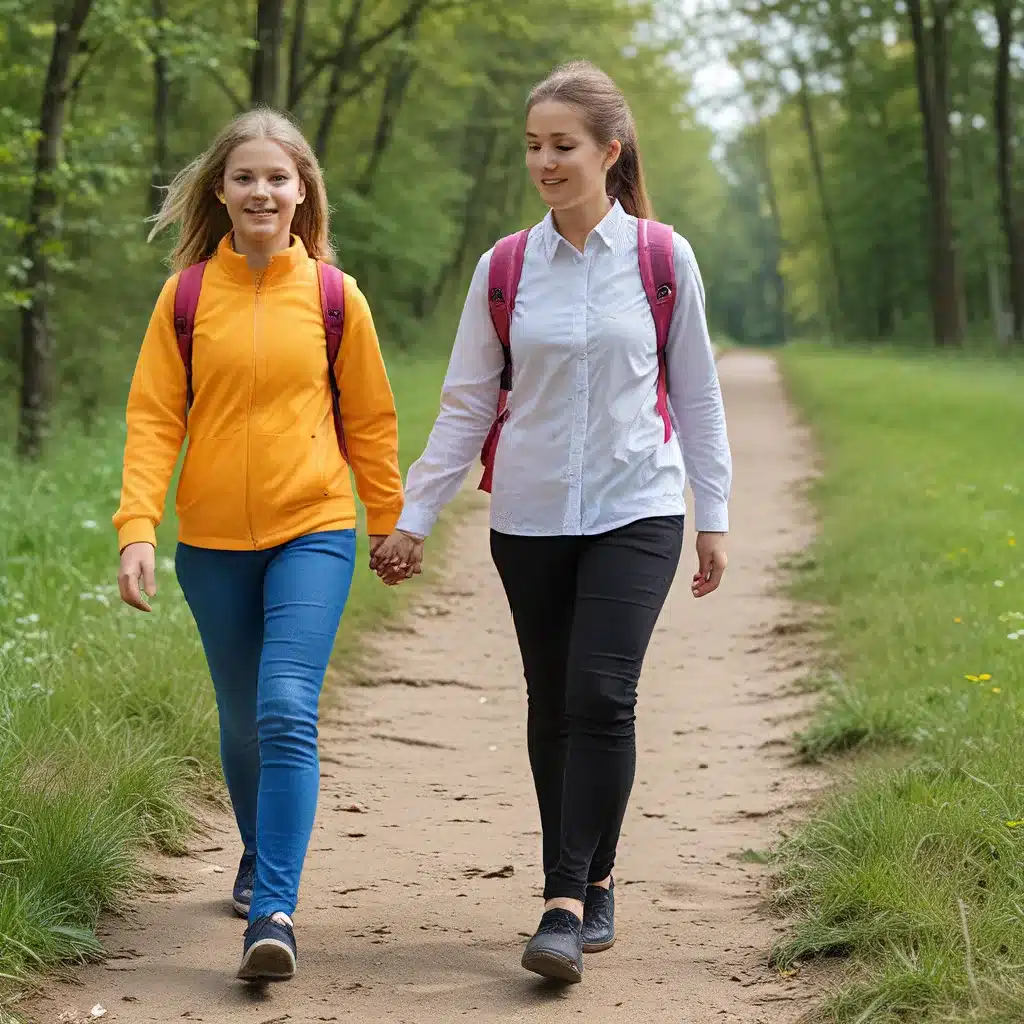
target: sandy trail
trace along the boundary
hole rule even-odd
[[[798,495],[812,468],[806,439],[786,406],[774,362],[765,355],[736,351],[722,358],[721,373],[736,467],[729,569],[723,589],[712,598],[694,602],[687,588],[694,558],[689,526],[684,560],[652,643],[640,685],[637,776],[616,869],[618,942],[612,950],[587,956],[583,985],[555,989],[519,967],[520,949],[541,915],[538,821],[526,755],[524,686],[508,608],[487,552],[486,510],[478,496],[456,530],[441,583],[422,586],[411,614],[375,639],[373,684],[344,691],[322,725],[322,794],[296,918],[300,974],[290,983],[253,991],[234,980],[244,924],[230,913],[228,899],[239,847],[229,822],[219,819],[191,856],[160,864],[178,890],[147,898],[127,919],[107,920],[101,934],[114,959],[85,970],[23,1009],[34,1023],[85,1018],[96,1003],[106,1008],[105,1022],[196,1021],[267,1024],[345,1020],[370,1022],[555,1021],[577,1012],[625,1022],[789,1024],[811,1005],[812,993],[799,978],[782,979],[767,966],[766,951],[778,925],[759,913],[763,869],[738,859],[742,849],[765,847],[820,782],[787,760],[786,741],[806,699],[784,691],[801,670],[798,652],[779,627],[801,613],[776,594],[775,565],[810,540],[812,526]]]

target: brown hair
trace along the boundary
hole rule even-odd
[[[291,231],[300,237],[310,257],[334,263],[335,255],[328,236],[329,212],[323,176],[315,154],[297,126],[286,115],[261,106],[238,115],[224,127],[206,151],[179,172],[168,187],[161,208],[150,220],[154,222],[149,240],[170,224],[179,224],[178,241],[171,255],[172,269],[177,271],[213,255],[220,241],[232,228],[229,216],[215,193],[221,185],[230,153],[239,145],[257,138],[267,138],[280,145],[291,157],[306,188],[306,200],[296,208]]]
[[[576,60],[561,65],[531,91],[527,104],[527,114],[538,102],[553,100],[569,104],[579,109],[589,132],[600,146],[606,146],[613,139],[619,139],[622,149],[619,158],[607,173],[607,192],[619,201],[626,212],[635,217],[648,219],[654,216],[646,189],[639,152],[635,121],[623,94],[607,74],[588,61]]]

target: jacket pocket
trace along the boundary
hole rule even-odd
[[[192,536],[244,540],[249,536],[246,509],[247,482],[245,436],[240,434],[232,438],[220,439],[189,437],[188,443],[176,492],[176,512],[185,532]]]
[[[250,467],[250,484],[256,505],[261,511],[260,520],[264,531],[272,531],[279,522],[322,502],[327,498],[326,474],[323,454],[322,437],[319,432],[313,435],[305,434],[278,435],[253,434]]]

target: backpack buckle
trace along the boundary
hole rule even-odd
[[[490,301],[497,303],[504,303],[504,297],[502,289],[499,287],[495,287],[491,289],[490,296]]]
[[[668,298],[672,294],[672,290],[669,284],[665,283],[658,287],[656,293],[656,298],[658,301],[662,301]]]

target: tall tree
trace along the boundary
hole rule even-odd
[[[257,45],[253,55],[250,92],[252,106],[263,105],[276,106],[279,101],[285,0],[258,0],[255,40]]]
[[[934,338],[938,346],[955,346],[963,343],[961,293],[953,215],[950,166],[949,109],[949,22],[956,0],[931,0],[927,27],[921,0],[906,0],[914,46],[915,67],[929,192],[930,229],[931,298]]]
[[[801,119],[805,134],[828,247],[833,278],[834,296],[836,315],[832,320],[840,329],[845,322],[846,306],[840,244],[833,211],[826,182],[821,148],[816,127],[807,70],[795,53],[790,58],[799,82],[797,96]]]
[[[1011,0],[996,0],[995,12],[998,29],[998,39],[994,99],[994,114],[997,148],[997,169],[999,214],[1008,254],[1010,304],[1012,319],[1012,335],[1018,342],[1024,342],[1024,212],[1018,212],[1014,195],[1013,124],[1011,108],[1011,87],[1010,60],[1013,32],[1013,9]]]
[[[61,158],[68,101],[73,81],[72,67],[85,24],[93,5],[93,0],[72,0],[60,4],[55,12],[55,26],[50,57],[44,84],[39,119],[39,131],[23,254],[27,270],[26,287],[29,298],[22,311],[22,369],[18,453],[22,458],[35,459],[40,457],[49,425],[54,383],[54,345],[49,320],[50,250],[60,231],[61,193],[56,180]]]
[[[151,47],[153,70],[153,158],[149,201],[150,213],[155,214],[162,201],[161,189],[166,183],[168,164],[169,111],[170,103],[170,76],[165,37],[165,24],[167,17],[167,0],[152,0],[153,33]]]

